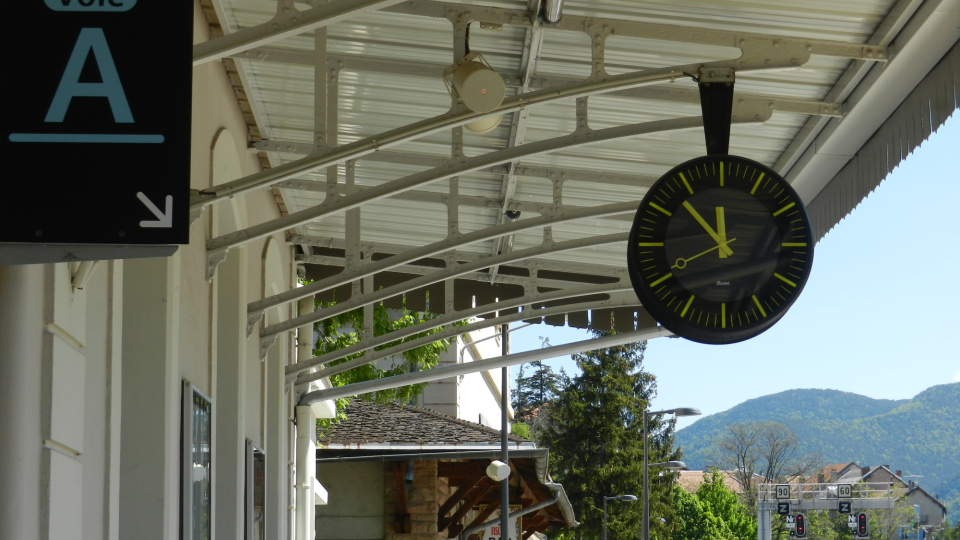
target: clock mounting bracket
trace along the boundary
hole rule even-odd
[[[729,153],[729,146],[735,77],[735,70],[731,68],[700,67],[698,82],[704,128],[707,155],[723,155]]]

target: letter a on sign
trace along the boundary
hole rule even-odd
[[[102,28],[83,28],[71,55],[44,122],[63,122],[73,97],[107,97],[116,123],[133,123],[134,120],[111,53]],[[91,50],[99,70],[102,82],[98,83],[83,83],[79,81],[84,64]]]

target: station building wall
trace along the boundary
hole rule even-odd
[[[101,261],[83,290],[73,286],[77,263],[0,267],[0,443],[0,537],[22,540],[178,539],[181,531],[181,417],[183,380],[211,401],[211,472],[195,471],[212,479],[211,538],[244,538],[247,441],[264,452],[266,459],[264,525],[266,538],[288,538],[291,524],[293,404],[282,375],[295,350],[293,336],[281,336],[262,359],[257,328],[247,338],[245,310],[248,303],[294,286],[295,273],[290,250],[280,234],[231,250],[211,282],[206,281],[207,239],[281,216],[271,192],[263,189],[209,206],[190,228],[190,242],[168,258]],[[191,187],[199,190],[260,171],[258,159],[246,151],[248,130],[230,80],[221,61],[194,68]],[[198,1],[195,5],[195,43],[209,40],[209,27]],[[292,306],[270,310],[264,317],[269,325],[291,317]],[[162,80],[157,83],[157,106],[163,107]]]

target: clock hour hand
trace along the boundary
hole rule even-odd
[[[732,250],[727,246],[725,241],[721,239],[720,235],[706,222],[688,201],[683,201],[682,205],[689,211],[694,218],[717,243],[720,250],[728,256],[733,254]],[[724,235],[725,233],[725,227],[724,229]]]
[[[735,242],[736,238],[728,240],[723,244],[719,244],[712,248],[706,250],[689,258],[678,258],[675,263],[676,264],[670,268],[672,269],[681,269],[685,268],[687,263],[705,254],[722,247],[729,243]]]
[[[718,235],[720,239],[720,246],[724,247],[728,244],[725,223],[724,207],[716,207],[717,229]],[[722,249],[718,250],[719,258],[727,258],[728,253]]]

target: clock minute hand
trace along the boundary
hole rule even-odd
[[[688,201],[683,201],[682,205],[689,211],[694,218],[705,230],[718,245],[723,252],[728,256],[733,254],[732,250],[727,246],[725,241],[720,236],[699,214]]]
[[[725,243],[708,249],[687,259],[680,258],[676,260],[675,265],[671,266],[671,269],[677,268],[681,269],[685,268],[687,263],[699,257],[719,248],[724,245],[734,242],[736,238],[726,241]]]

